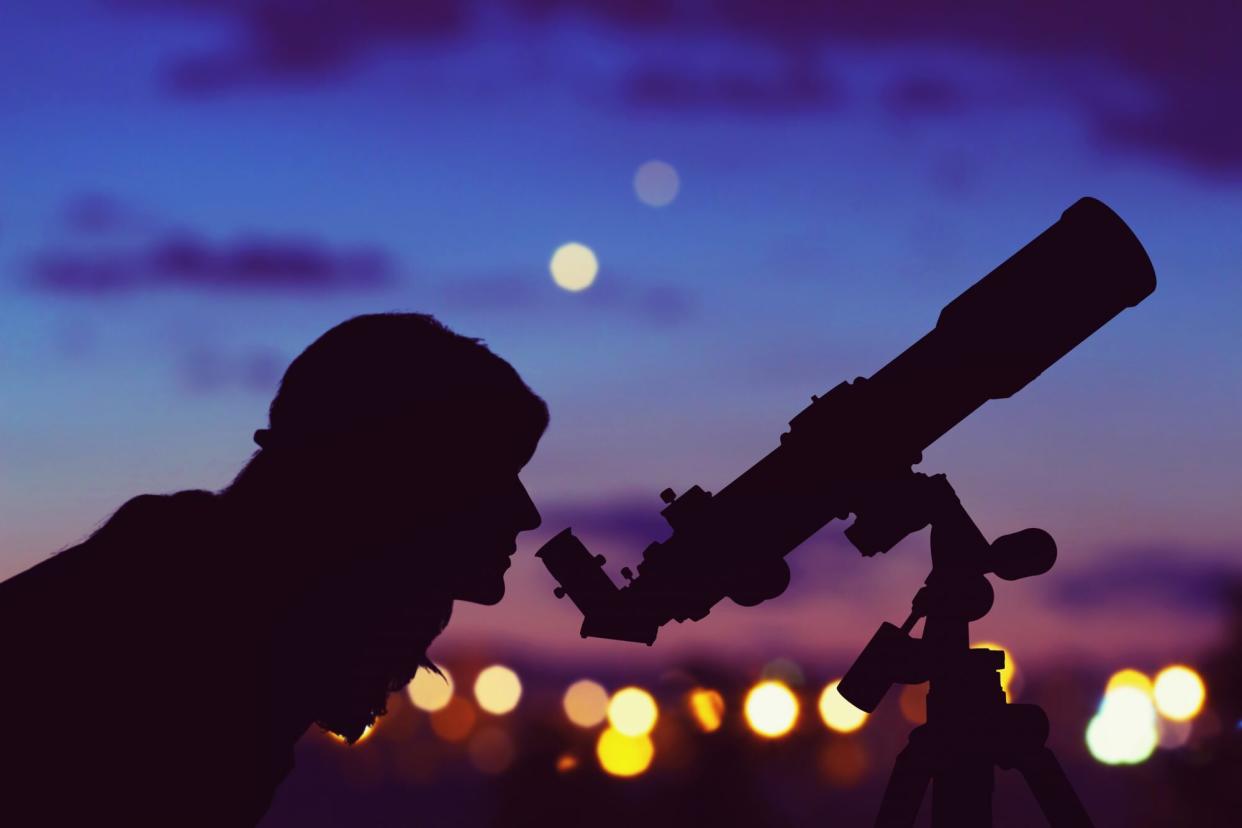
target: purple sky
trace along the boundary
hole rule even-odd
[[[529,552],[569,523],[618,569],[661,532],[657,494],[663,487],[719,489],[765,453],[812,394],[877,369],[931,327],[941,307],[1089,193],[1111,204],[1142,238],[1157,268],[1160,287],[1011,400],[990,404],[928,451],[922,470],[946,472],[989,536],[1039,524],[1059,539],[1062,560],[1048,577],[998,587],[998,606],[979,629],[1030,660],[1061,654],[1112,662],[1194,656],[1213,640],[1216,582],[1241,571],[1242,351],[1239,333],[1242,183],[1241,13],[1228,4],[1040,4],[1021,11],[973,1],[931,13],[916,5],[781,2],[506,2],[49,0],[0,12],[0,110],[6,115],[0,183],[0,266],[5,350],[0,365],[0,577],[15,573],[86,534],[132,494],[224,485],[247,458],[283,365],[324,329],[357,312],[396,309],[430,311],[460,332],[485,338],[550,404],[553,423],[524,478],[546,517],[510,574],[510,595],[499,608],[461,607],[441,646],[487,638],[568,658],[671,658],[701,647],[756,656],[841,657],[861,647],[881,620],[900,620],[929,562],[920,537],[880,560],[861,560],[831,527],[791,557],[796,579],[786,596],[754,610],[722,605],[703,623],[665,629],[654,651],[577,639],[578,619]],[[602,263],[596,285],[577,295],[557,289],[546,266],[557,245],[587,243]],[[640,203],[630,181],[649,158],[672,163],[682,180],[678,198],[662,209]]]

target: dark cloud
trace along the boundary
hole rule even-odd
[[[680,59],[675,66],[640,66],[622,86],[625,98],[641,104],[679,107],[708,105],[780,111],[834,100],[833,84],[819,71],[798,71],[840,43],[965,48],[980,52],[1043,60],[1039,83],[1056,86],[1080,105],[1106,146],[1161,153],[1205,170],[1242,170],[1242,107],[1233,105],[1242,84],[1242,50],[1235,45],[1242,27],[1242,4],[1212,0],[1186,0],[1180,3],[1054,0],[1016,5],[978,0],[936,4],[899,0],[872,5],[840,0],[724,0],[714,3],[667,0],[498,0],[494,3],[440,0],[129,0],[132,4],[211,14],[235,21],[239,38],[234,48],[177,62],[171,69],[172,84],[183,91],[204,91],[254,80],[313,81],[330,76],[371,53],[393,45],[415,46],[468,34],[479,8],[499,6],[526,24],[551,26],[588,19],[637,41],[648,35],[684,37],[688,49],[706,47],[733,63],[708,74],[689,73]],[[909,112],[943,112],[956,101],[951,88],[920,81],[889,92],[893,104]],[[1150,101],[1140,112],[1093,92],[1097,75],[1118,71],[1141,84]],[[793,71],[785,77],[757,78],[737,57],[757,46],[780,56]]]
[[[221,290],[265,290],[311,292],[382,287],[392,282],[394,274],[386,256],[373,248],[339,252],[308,241],[257,238],[217,244],[191,234],[165,234],[123,250],[80,249],[50,250],[38,256],[30,268],[30,282],[38,290],[68,294],[120,293],[155,288],[187,288]]]
[[[1119,608],[1153,611],[1177,611],[1211,613],[1217,611],[1226,597],[1226,590],[1242,573],[1242,564],[1227,564],[1229,555],[1197,560],[1186,552],[1172,549],[1142,549],[1129,552],[1111,554],[1100,561],[1059,574],[1056,569],[1048,579],[1049,597],[1056,604],[1074,610],[1108,609]]]
[[[572,527],[578,536],[588,542],[607,539],[639,552],[653,541],[664,540],[671,534],[671,529],[660,513],[665,506],[655,495],[645,497],[633,495],[591,502],[554,504],[540,507],[544,525],[559,531],[563,527]]]
[[[68,200],[60,217],[64,229],[74,234],[91,235],[113,234],[143,229],[148,222],[141,213],[109,195],[98,193],[84,193]]]
[[[236,21],[239,41],[233,49],[221,53],[190,56],[171,63],[168,78],[175,90],[188,93],[206,93],[248,81],[274,79],[301,81],[323,79],[344,70],[366,53],[395,44],[435,41],[459,34],[467,28],[472,4],[459,0],[222,0],[140,0],[132,5],[166,8],[196,13],[213,13]]]
[[[775,112],[825,106],[839,102],[841,96],[836,86],[820,73],[809,71],[792,71],[776,76],[762,77],[741,71],[694,74],[671,68],[645,68],[637,71],[623,83],[624,98],[632,105],[656,108],[660,107],[682,110],[697,108],[721,108]]]
[[[893,114],[904,117],[909,116],[953,114],[965,108],[966,96],[962,88],[948,79],[921,75],[905,77],[889,85],[883,94],[884,102]]]

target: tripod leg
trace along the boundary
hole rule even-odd
[[[1022,774],[1052,828],[1092,828],[1092,822],[1073,787],[1056,757],[1046,746],[1036,750],[1024,753],[1014,765]]]
[[[883,796],[881,807],[875,822],[876,828],[907,828],[913,826],[931,778],[932,770],[928,746],[923,726],[912,731],[907,745],[896,757],[891,775]]]

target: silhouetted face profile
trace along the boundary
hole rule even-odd
[[[519,477],[547,424],[547,407],[522,381],[515,370],[477,340],[456,335],[430,317],[414,314],[384,314],[354,318],[327,332],[292,363],[271,406],[269,428],[255,433],[261,450],[225,494],[257,510],[272,533],[269,542],[289,546],[281,555],[296,582],[276,640],[284,656],[286,680],[304,695],[313,720],[352,741],[384,711],[387,693],[402,688],[427,661],[425,648],[447,622],[453,599],[491,605],[501,600],[518,533],[539,526],[540,516]]]

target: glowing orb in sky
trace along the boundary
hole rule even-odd
[[[843,733],[851,732],[861,727],[866,721],[868,714],[854,706],[841,695],[838,689],[841,680],[835,680],[827,685],[820,696],[818,706],[820,715],[826,726],[833,730]]]
[[[595,280],[599,267],[597,258],[591,248],[576,242],[569,242],[557,248],[550,261],[550,271],[556,284],[567,291],[578,292],[590,287]]]
[[[744,711],[746,719],[752,730],[764,737],[775,738],[785,735],[795,726],[799,715],[799,703],[792,691],[784,684],[778,681],[763,681],[758,684],[748,693],[744,703]]]
[[[640,201],[652,207],[664,207],[675,199],[679,191],[680,183],[676,169],[668,163],[657,160],[651,160],[639,165],[634,177],[634,189]]]

